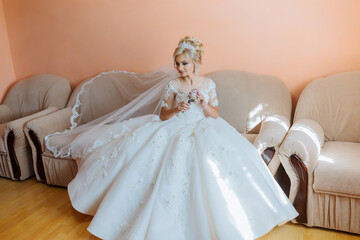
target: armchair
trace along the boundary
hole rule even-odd
[[[312,81],[303,91],[296,107],[294,123],[279,150],[281,162],[291,181],[289,197],[300,215],[293,222],[302,223],[308,226],[315,226],[344,231],[360,234],[360,163],[359,159],[360,153],[360,71],[354,71],[335,74]]]
[[[13,86],[3,102],[0,106],[0,176],[17,180],[23,180],[33,175],[34,171],[32,165],[31,151],[23,131],[24,125],[29,121],[38,117],[46,115],[59,109],[64,107],[67,101],[71,91],[70,86],[67,80],[51,74],[39,74],[20,81]]]

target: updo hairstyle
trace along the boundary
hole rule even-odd
[[[179,40],[178,46],[175,50],[173,56],[173,61],[175,66],[175,60],[178,55],[184,54],[191,60],[195,67],[194,70],[196,74],[198,74],[200,66],[202,63],[203,48],[203,44],[200,40],[195,37],[191,36],[186,36],[183,38]],[[185,43],[189,44],[195,48],[192,48],[184,47],[183,43]],[[195,63],[198,62],[198,64]]]

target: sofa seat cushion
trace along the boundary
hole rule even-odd
[[[241,133],[242,136],[246,138],[249,142],[253,144],[255,140],[258,135],[259,134],[249,134]]]
[[[7,125],[7,123],[2,123],[4,124],[0,124],[0,153],[2,154],[6,154],[5,144],[4,139],[4,130]]]
[[[314,174],[314,183],[313,187],[315,192],[328,193],[338,195],[350,196],[353,197],[360,198],[360,143],[330,141],[332,142],[325,142],[320,154],[318,166],[316,168]]]

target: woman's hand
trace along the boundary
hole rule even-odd
[[[200,103],[202,107],[205,107],[207,103],[206,102],[204,97],[199,91],[198,96],[198,97],[200,101],[199,103]]]
[[[182,102],[176,107],[176,111],[177,113],[180,112],[184,112],[188,110],[189,110],[190,104],[186,102]]]
[[[179,105],[173,108],[167,109],[169,108],[163,107],[161,108],[160,117],[161,120],[163,121],[167,120],[171,118],[175,115],[180,112],[184,112],[188,110],[189,110],[190,106],[189,103],[185,102],[180,102]]]

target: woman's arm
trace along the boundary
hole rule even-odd
[[[215,119],[219,116],[218,107],[217,105],[213,106],[211,104],[209,100],[209,103],[206,103],[204,96],[200,93],[198,95],[200,100],[200,104],[203,106],[205,115],[208,117],[209,116]]]
[[[164,107],[162,109],[161,107],[160,118],[163,121],[167,120],[171,118],[177,113],[178,113],[177,108],[174,108],[168,109]]]
[[[162,107],[160,112],[160,116],[159,116],[162,121],[167,120],[171,118],[177,113],[181,110],[177,108],[180,106],[178,106],[174,108],[172,108],[174,100],[176,95],[171,84],[171,82],[170,81],[165,90],[165,91],[161,105]]]
[[[180,112],[184,112],[188,110],[190,106],[189,104],[185,102],[181,102],[178,106],[174,108],[170,108],[162,107],[161,110],[160,115],[160,119],[164,121],[165,120],[167,120],[171,118],[175,115]]]
[[[215,119],[219,116],[218,107],[219,106],[211,106],[210,104],[206,104],[204,107],[204,111],[206,116],[209,116]]]
[[[208,94],[209,94],[209,101],[204,106],[203,104],[204,108],[205,115],[215,118],[215,120],[218,116],[219,118],[218,103],[216,91],[216,85],[210,78],[209,85],[210,90]],[[203,102],[205,102],[204,100]]]

